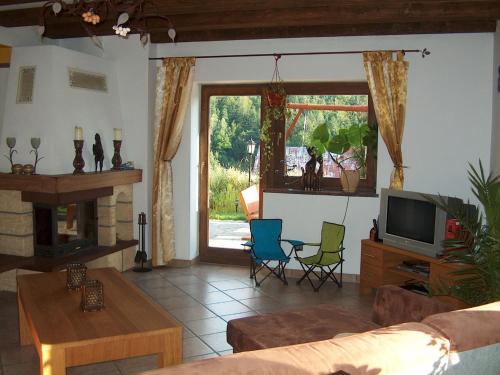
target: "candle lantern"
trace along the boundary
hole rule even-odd
[[[104,300],[103,285],[101,281],[97,280],[87,280],[83,285],[82,292],[81,307],[84,312],[88,312],[99,311],[104,308]]]
[[[87,268],[84,264],[78,263],[71,263],[67,265],[67,288],[70,290],[79,290],[82,286],[86,279],[86,274]]]

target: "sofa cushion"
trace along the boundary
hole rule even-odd
[[[351,375],[382,374],[409,374],[422,375],[435,373],[436,369],[442,368],[442,362],[447,360],[448,341],[440,336],[438,332],[427,326],[419,323],[408,323],[398,326],[384,328],[347,337],[303,344],[248,352],[190,363],[183,365],[150,371],[143,374],[154,375],[205,375],[209,374],[228,375],[318,375],[331,374],[342,370]]]
[[[378,288],[373,306],[372,317],[373,322],[385,327],[406,322],[419,322],[427,316],[438,313],[452,311],[454,307],[436,299],[415,293],[399,287],[390,285],[386,285]]]
[[[496,375],[500,373],[500,302],[493,303],[468,309],[433,315],[426,318],[423,322],[438,331],[450,341],[450,354],[446,374],[453,375],[467,375],[471,374]]]
[[[465,351],[493,344],[500,343],[500,301],[488,304],[472,308],[433,315],[426,318],[422,322],[441,332],[446,337],[450,340],[452,351]]]
[[[351,312],[342,309],[333,304],[324,304],[309,308],[237,319],[229,321],[227,328],[227,341],[233,348],[233,352],[239,352],[284,346],[329,339],[340,333],[348,332],[353,333],[365,332],[379,327],[378,325],[363,319]]]

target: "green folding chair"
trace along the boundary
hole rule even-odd
[[[342,285],[342,265],[344,261],[343,254],[344,248],[343,243],[345,232],[345,226],[333,223],[323,222],[321,233],[321,243],[311,244],[313,243],[303,243],[307,246],[319,246],[318,252],[314,255],[306,257],[295,257],[300,264],[305,273],[303,277],[296,283],[300,284],[306,277],[308,280],[316,293],[324,283],[329,279],[335,282],[341,289]],[[319,284],[316,287],[310,276],[314,275],[319,280]],[[338,280],[334,272],[340,265],[340,276]],[[320,272],[317,272],[318,268]]]

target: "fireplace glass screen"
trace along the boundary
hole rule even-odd
[[[59,256],[74,252],[78,250],[97,245],[97,212],[96,201],[85,201],[87,202],[72,203],[64,205],[51,206],[47,205],[34,205],[35,245],[35,254],[45,256]]]

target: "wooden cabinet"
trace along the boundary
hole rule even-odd
[[[451,283],[454,277],[450,272],[457,269],[461,266],[456,264],[444,263],[439,259],[423,255],[413,252],[366,239],[361,241],[361,256],[360,287],[363,292],[386,284],[401,285],[409,281],[416,281],[429,284],[431,288]],[[427,275],[420,273],[407,271],[400,268],[403,261],[417,261],[424,262],[429,265],[429,274]],[[452,299],[449,297],[439,297],[447,302],[451,302],[456,305],[461,307],[465,306],[460,301]]]

